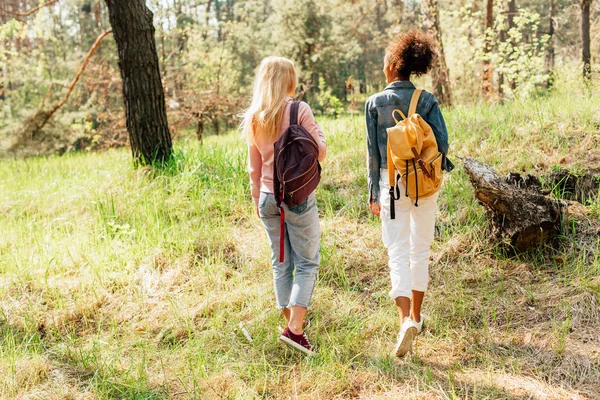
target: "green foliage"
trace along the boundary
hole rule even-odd
[[[540,34],[540,14],[523,9],[514,18],[514,27],[506,32],[508,38],[504,41],[499,41],[497,37],[493,38],[496,50],[492,56],[492,63],[496,66],[497,72],[503,74],[507,82],[503,86],[504,92],[516,97],[528,97],[535,93],[540,85],[548,80],[548,75],[545,64],[546,49],[549,37],[545,34]],[[502,26],[506,23],[504,14],[500,14],[496,21],[496,26]],[[517,90],[511,91],[513,85]]]
[[[336,117],[344,110],[343,104],[336,96],[332,94],[330,89],[328,88],[324,78],[320,77],[319,80],[319,91],[317,97],[320,106],[322,111],[326,114],[330,114]]]

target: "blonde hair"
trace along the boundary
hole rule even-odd
[[[241,126],[243,135],[250,141],[255,141],[257,128],[260,128],[261,135],[265,139],[273,140],[279,131],[285,109],[286,97],[296,89],[297,83],[297,75],[294,64],[291,60],[281,57],[271,56],[262,60],[257,72],[254,83],[252,101],[250,106],[245,112]]]

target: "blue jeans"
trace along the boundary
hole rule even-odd
[[[272,265],[276,300],[278,309],[287,308],[295,306],[309,307],[317,276],[320,262],[320,227],[315,193],[312,193],[304,203],[290,209],[287,205],[281,204],[285,212],[285,226],[284,247],[285,255],[284,262],[279,262],[280,244],[280,210],[277,205],[273,194],[261,192],[259,202],[259,211],[260,217],[267,231],[272,251]]]

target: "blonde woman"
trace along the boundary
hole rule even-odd
[[[266,229],[272,250],[272,265],[276,303],[288,323],[279,339],[294,349],[313,355],[314,349],[303,330],[304,319],[311,301],[320,262],[320,227],[314,191],[304,203],[291,208],[282,203],[285,214],[284,244],[285,254],[284,261],[280,261],[280,210],[275,199],[273,184],[274,162],[274,144],[290,125],[290,111],[297,84],[297,74],[292,61],[281,57],[267,57],[261,63],[255,79],[251,105],[244,115],[242,130],[248,141],[248,152],[251,193],[257,209],[257,213]],[[326,153],[326,143],[322,130],[316,121],[308,104],[301,102],[298,107],[298,122],[312,137],[319,146],[318,160],[323,161]]]

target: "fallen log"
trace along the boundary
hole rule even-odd
[[[494,237],[498,239],[507,239],[513,249],[520,252],[536,247],[544,243],[552,243],[562,231],[562,223],[565,206],[563,202],[547,197],[538,184],[526,184],[514,175],[510,175],[506,180],[502,178],[489,166],[470,157],[465,157],[463,161],[465,171],[469,177],[475,189],[475,196],[486,208],[491,218]]]
[[[585,205],[589,200],[594,199],[599,195],[600,185],[600,168],[588,168],[580,171],[576,171],[567,169],[561,169],[555,170],[545,177],[546,184],[554,189],[562,199],[575,200]]]

